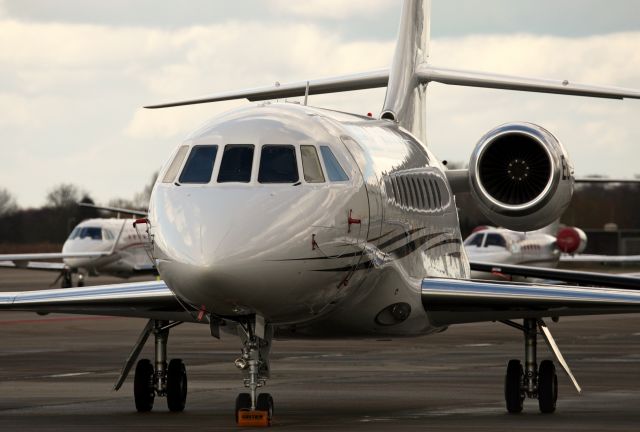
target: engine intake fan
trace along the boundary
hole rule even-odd
[[[573,174],[565,149],[555,137],[545,129],[532,123],[509,123],[491,130],[480,139],[471,157],[468,180],[471,192],[483,213],[494,223],[512,230],[525,231],[537,229],[549,224],[560,216],[570,201],[573,191]]]

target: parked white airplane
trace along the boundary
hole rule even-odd
[[[546,229],[529,232],[521,232],[508,230],[503,228],[487,227],[478,227],[464,242],[466,252],[470,261],[474,261],[497,263],[532,265],[546,267],[556,267],[565,254],[579,254],[584,251],[587,243],[586,234],[577,227],[565,227],[559,230],[556,235],[552,235]]]
[[[150,250],[147,232],[137,232],[132,223],[135,219],[118,219],[96,218],[83,221],[74,228],[59,253],[0,254],[0,268],[17,268],[58,272],[60,273],[54,284],[60,279],[62,288],[73,287],[73,275],[77,275],[77,286],[83,287],[85,276],[103,274],[125,278],[141,274],[154,274],[156,270]],[[131,210],[116,209],[128,213],[139,213]]]
[[[244,374],[244,384],[250,391],[237,396],[235,413],[238,424],[270,424],[274,401],[268,393],[257,394],[269,376],[269,352],[274,336],[366,338],[418,336],[441,331],[457,323],[500,320],[522,331],[526,348],[524,367],[517,358],[508,362],[505,385],[507,411],[521,412],[525,397],[537,398],[541,412],[556,410],[557,381],[554,363],[546,359],[538,365],[536,343],[539,328],[565,371],[570,372],[542,319],[570,315],[640,312],[640,292],[632,290],[469,280],[469,263],[463,247],[453,194],[470,189],[485,213],[497,224],[515,230],[536,230],[556,219],[568,204],[573,190],[573,172],[564,148],[551,133],[532,123],[512,123],[496,127],[481,139],[471,156],[470,171],[447,172],[425,144],[425,93],[428,82],[608,98],[640,98],[638,91],[435,68],[428,63],[428,2],[406,0],[403,7],[398,41],[391,69],[226,93],[154,106],[162,107],[245,98],[256,101],[387,86],[386,98],[379,119],[295,104],[263,102],[220,115],[179,145],[160,174],[152,194],[147,225],[155,259],[163,281],[33,292],[0,293],[0,309],[144,317],[149,319],[115,386],[119,388],[151,333],[156,340],[155,362],[144,359],[137,362],[134,383],[135,404],[139,411],[151,411],[155,396],[166,396],[170,411],[181,411],[186,403],[187,379],[183,362],[175,359],[167,363],[166,346],[169,329],[183,322],[208,323],[213,336],[219,337],[221,328],[239,334],[243,349],[235,364]]]
[[[554,235],[549,233],[558,224],[553,224],[540,230],[529,232],[522,232],[492,227],[478,227],[464,242],[465,248],[470,264],[472,278],[489,279],[513,279],[512,276],[518,276],[561,280],[585,284],[596,283],[591,272],[585,279],[584,272],[554,269],[560,262],[584,264],[640,263],[640,256],[636,255],[615,256],[590,254],[582,254],[587,244],[587,236],[581,229],[574,227],[563,227]],[[631,278],[622,282],[617,279],[605,283],[607,275],[602,274],[598,282],[613,286],[626,287],[636,287],[640,280]],[[537,267],[548,268],[543,270]]]

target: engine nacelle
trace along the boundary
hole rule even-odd
[[[561,252],[571,254],[577,254],[581,253],[586,249],[587,243],[587,237],[583,230],[575,227],[564,227],[557,232],[556,239],[556,245]]]
[[[469,167],[469,176],[470,190],[480,209],[494,224],[516,231],[529,231],[544,227],[560,217],[570,202],[574,185],[573,171],[564,148],[552,134],[540,126],[530,123],[508,123],[491,130],[480,139],[472,154]]]

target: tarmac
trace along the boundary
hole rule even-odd
[[[350,430],[375,431],[382,430],[565,431],[640,430],[640,317],[628,315],[560,319],[559,323],[547,323],[584,391],[579,396],[566,376],[559,370],[559,399],[556,414],[539,414],[536,400],[526,400],[523,414],[507,415],[503,400],[503,379],[508,359],[523,357],[523,341],[519,332],[498,322],[455,326],[442,333],[413,339],[347,340],[275,340],[272,355],[272,378],[264,389],[272,394],[275,401],[274,429],[283,430]],[[5,431],[87,431],[236,430],[233,411],[236,394],[243,390],[240,374],[232,364],[241,349],[237,338],[223,335],[221,340],[213,339],[205,325],[184,324],[172,330],[169,340],[169,358],[182,358],[187,366],[190,388],[184,413],[169,413],[164,399],[157,398],[153,412],[141,414],[134,410],[131,375],[120,392],[111,390],[123,363],[146,321],[136,319],[1,312],[0,317],[0,430]],[[0,291],[47,288],[56,276],[45,272],[0,269]],[[87,280],[91,284],[123,282],[114,278],[99,277]],[[552,356],[540,338],[539,361]],[[142,356],[152,358],[153,342],[149,341]]]

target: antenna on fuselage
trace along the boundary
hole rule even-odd
[[[405,0],[402,7],[401,17],[396,46],[392,63],[389,73],[389,79],[384,103],[381,118],[397,121],[401,126],[408,130],[420,140],[426,142],[425,112],[426,104],[426,83],[421,82],[416,72],[419,66],[426,65],[429,52],[430,26],[430,0]]]

